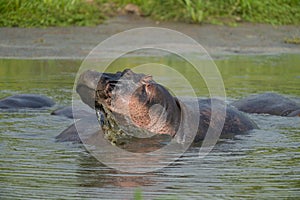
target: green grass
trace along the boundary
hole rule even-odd
[[[133,3],[137,5],[141,8],[143,14],[157,20],[162,20],[181,21],[191,23],[235,24],[241,21],[247,22],[266,23],[276,25],[292,24],[296,25],[300,24],[300,0],[0,0],[0,26],[17,27],[37,27],[60,26],[71,26],[69,25],[83,26],[96,25],[102,23],[106,17],[117,13],[119,9],[123,7],[128,3]]]
[[[65,26],[72,25],[85,26],[98,24],[102,22],[105,16],[100,12],[98,7],[92,3],[87,3],[81,0],[0,0],[0,26],[15,27],[37,27],[60,26]]]
[[[143,200],[142,194],[142,190],[138,188],[138,189],[135,190],[134,196],[134,200]]]

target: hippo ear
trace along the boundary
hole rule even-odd
[[[142,77],[140,81],[142,84],[147,84],[151,82],[153,80],[151,75],[147,75],[143,77]]]

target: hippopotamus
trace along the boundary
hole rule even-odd
[[[64,106],[66,107],[59,108],[51,112],[51,115],[61,116],[66,117],[72,119],[79,119],[90,116],[91,114],[90,112],[83,110],[76,110],[77,113],[75,117],[73,114],[73,111],[72,106]]]
[[[235,107],[239,110],[248,113],[266,114],[291,117],[298,116],[300,116],[300,105],[299,105],[295,102],[287,98],[275,93],[268,92],[268,93],[257,94],[251,95],[240,100],[234,101],[231,105]]]
[[[210,123],[213,129],[217,127],[222,118],[226,120],[221,131],[221,138],[231,137],[236,134],[245,133],[258,127],[247,115],[230,105],[226,105],[223,101],[216,99],[206,99],[186,100],[175,97],[163,86],[155,81],[151,76],[143,74],[138,74],[129,69],[123,71],[114,73],[102,73],[95,71],[88,70],[82,73],[78,80],[76,90],[83,102],[101,113],[103,118],[101,125],[104,133],[113,132],[126,132],[125,124],[129,121],[132,128],[138,128],[156,134],[166,134],[173,138],[175,137],[182,138],[182,135],[177,135],[182,121],[187,121],[186,125],[192,127],[197,127],[196,133],[193,138],[195,144],[204,139],[207,133]],[[73,141],[77,141],[74,136],[75,126],[73,124],[56,138],[64,141],[68,140],[68,134]],[[214,104],[216,113],[218,114],[216,118],[211,119],[212,110],[210,105]],[[193,114],[199,115],[198,121],[193,123],[193,118],[189,118]],[[223,107],[226,112],[221,112]]]
[[[55,104],[53,100],[47,97],[42,95],[32,94],[19,94],[11,96],[10,96],[0,100],[0,109],[13,109],[32,108],[37,108],[50,107],[54,105]]]
[[[85,130],[81,129],[77,129],[84,126],[75,126],[75,122],[68,127],[61,133],[57,136],[56,137],[56,141],[61,142],[67,142],[80,143],[82,142],[78,134],[78,132],[83,131]],[[88,121],[93,119],[91,118],[95,116],[90,115],[90,116],[85,117],[79,120],[77,123],[84,123],[88,124]]]

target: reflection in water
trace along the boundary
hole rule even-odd
[[[89,155],[83,155],[77,160],[79,161],[80,169],[78,172],[78,181],[81,187],[97,187],[101,188],[106,187],[126,187],[130,188],[130,187],[134,188],[153,185],[155,184],[155,180],[152,180],[153,174],[147,173],[149,174],[133,174],[121,173],[116,170],[107,167],[101,163],[93,157]]]
[[[57,103],[54,107],[41,110],[24,110],[17,112],[0,112],[0,199],[132,199],[137,188],[141,188],[144,199],[233,199],[247,198],[252,199],[279,199],[295,199],[299,197],[299,177],[300,118],[291,118],[263,115],[249,115],[261,128],[247,134],[238,136],[234,139],[226,139],[219,142],[210,154],[203,159],[198,159],[199,147],[193,147],[175,162],[165,168],[146,174],[120,173],[102,164],[85,151],[83,146],[70,143],[56,143],[54,138],[62,130],[72,123],[72,120],[57,116],[52,116],[48,113],[61,105],[70,105],[71,95],[75,74],[80,64],[80,61],[6,60],[0,60],[0,97],[18,93],[39,93],[52,97]],[[230,101],[252,93],[267,91],[274,91],[288,96],[299,102],[300,90],[299,91],[300,55],[276,55],[274,56],[241,56],[227,57],[216,61],[224,79],[227,94]],[[182,73],[192,78],[198,89],[196,92],[201,96],[207,96],[207,91],[202,80],[193,79],[194,75],[180,60],[176,61],[169,57],[155,58],[140,58],[123,58],[119,62],[123,67],[128,67],[146,62],[155,62],[170,64],[176,68],[182,68]],[[173,84],[178,94],[185,95],[185,88],[164,76],[155,78]],[[117,61],[111,70],[118,65]]]

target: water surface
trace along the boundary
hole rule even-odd
[[[68,143],[57,143],[54,138],[62,130],[72,123],[72,120],[48,114],[57,107],[71,104],[71,97],[74,79],[81,62],[70,60],[0,60],[0,97],[21,93],[40,93],[51,97],[58,103],[52,108],[37,110],[21,110],[17,112],[0,111],[0,199],[133,199],[138,187],[142,192],[142,196],[146,199],[233,199],[247,198],[252,199],[289,198],[293,199],[300,196],[300,118],[291,118],[263,115],[249,115],[261,128],[248,134],[238,136],[234,139],[223,140],[218,143],[210,154],[203,159],[198,158],[199,147],[192,148],[174,163],[163,169],[145,174],[120,173],[105,166],[91,156],[81,145]],[[240,56],[222,57],[215,61],[222,75],[229,101],[254,93],[269,91],[274,91],[294,99],[299,102],[300,92],[300,55],[268,55],[266,56]],[[147,62],[157,62],[170,65],[175,69],[181,69],[182,74],[192,80],[193,84],[197,86],[196,93],[200,96],[208,96],[204,81],[197,78],[190,68],[179,60],[167,56],[159,58],[142,57],[121,59],[122,67],[131,67]],[[175,80],[165,76],[155,77],[159,81],[175,85],[176,92],[185,96],[187,88],[183,85],[177,85]],[[118,69],[117,63],[110,70]]]

